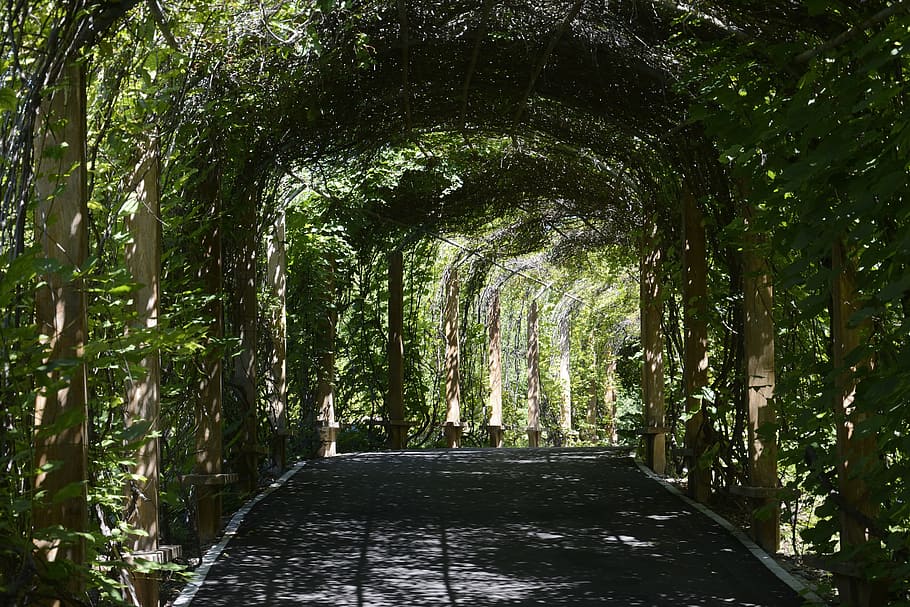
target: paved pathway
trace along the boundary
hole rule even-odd
[[[252,509],[192,602],[193,607],[278,605],[409,607],[436,606],[601,606],[799,606],[803,602],[724,530],[639,471],[630,459],[604,449],[462,450],[351,455],[307,464],[281,488]]]

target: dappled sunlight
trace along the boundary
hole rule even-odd
[[[691,510],[639,472],[619,449],[554,449],[514,450],[467,449],[363,454],[307,463],[284,487],[263,501],[249,515],[195,599],[193,606],[263,605],[598,605],[799,605],[800,601],[721,528]]]

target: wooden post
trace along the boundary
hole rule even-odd
[[[272,427],[271,456],[273,464],[280,473],[287,465],[286,449],[287,435],[287,385],[286,350],[287,334],[286,305],[286,281],[287,265],[286,242],[286,221],[284,212],[281,212],[276,220],[273,233],[267,243],[267,280],[275,301],[271,316],[272,338],[271,378],[272,386],[270,393],[269,416]]]
[[[36,181],[35,237],[42,257],[60,264],[60,271],[49,271],[41,277],[41,285],[36,292],[36,322],[48,363],[62,362],[60,367],[48,373],[47,382],[51,387],[40,387],[35,404],[34,464],[37,469],[54,464],[35,476],[35,490],[44,496],[35,502],[32,525],[37,530],[59,525],[71,532],[87,532],[87,383],[85,363],[82,359],[87,332],[87,305],[82,279],[68,279],[68,270],[82,268],[88,257],[86,154],[85,85],[83,68],[70,60],[56,87],[39,107],[35,137]],[[40,536],[35,542],[42,557],[50,563],[66,560],[82,565],[85,561],[85,544],[82,538],[67,542]],[[66,585],[73,593],[78,593],[85,581],[72,576]],[[66,487],[79,487],[73,494],[59,501],[54,498]],[[64,419],[71,420],[65,428],[47,430]],[[46,604],[57,606],[62,602],[54,598]]]
[[[154,331],[158,324],[160,293],[161,239],[159,180],[159,163],[157,141],[149,141],[146,153],[136,170],[135,209],[125,220],[133,241],[125,247],[125,260],[134,282],[141,285],[133,295],[137,315],[136,327]],[[158,511],[159,441],[157,437],[146,440],[139,449],[133,473],[146,480],[131,480],[128,493],[127,522],[148,535],[129,537],[129,550],[133,556],[153,560],[159,548],[159,524]],[[159,353],[156,349],[149,352],[141,364],[147,375],[129,382],[127,393],[126,420],[129,425],[143,419],[149,426],[148,432],[159,431],[160,387],[160,368]],[[133,584],[138,604],[144,607],[157,607],[159,600],[158,579],[146,574],[133,574]]]
[[[337,452],[336,443],[339,424],[335,421],[334,402],[335,355],[335,345],[337,317],[334,273],[335,269],[334,262],[330,262],[327,274],[325,309],[321,324],[321,355],[317,391],[317,428],[320,439],[320,445],[317,456],[325,458],[335,456]]]
[[[641,259],[641,331],[644,360],[642,372],[642,386],[645,424],[644,435],[646,446],[645,457],[646,463],[656,474],[664,474],[666,469],[665,416],[663,354],[663,337],[661,327],[661,320],[663,312],[663,298],[661,281],[659,274],[663,256],[657,222],[653,217],[646,226]]]
[[[240,203],[233,232],[236,236],[233,241],[234,277],[235,294],[233,310],[234,331],[240,342],[240,354],[235,358],[231,383],[238,395],[241,414],[241,424],[239,430],[237,469],[241,490],[248,493],[255,491],[258,484],[258,465],[259,449],[258,445],[257,382],[257,319],[258,315],[257,292],[257,218],[258,196],[251,196]]]
[[[561,390],[560,411],[560,427],[567,445],[571,437],[572,431],[572,401],[571,378],[571,333],[568,317],[564,326],[560,327],[559,344],[560,351],[559,370],[559,381]]]
[[[687,187],[683,193],[683,252],[683,317],[685,330],[684,353],[684,386],[688,418],[686,422],[685,447],[691,454],[688,458],[688,495],[697,501],[707,502],[710,496],[711,478],[711,468],[701,462],[708,445],[706,438],[708,420],[707,411],[700,397],[708,382],[707,285],[707,262],[704,220],[693,193]]]
[[[487,321],[488,335],[490,395],[490,415],[488,426],[491,447],[499,448],[503,446],[502,402],[501,317],[500,292],[496,291],[492,297]]]
[[[459,361],[460,357],[458,320],[459,316],[459,284],[457,268],[452,267],[446,283],[445,318],[446,356],[445,360],[446,378],[445,388],[446,410],[445,432],[447,445],[450,449],[460,447],[462,431],[460,417],[460,382]]]
[[[222,295],[223,275],[222,231],[222,211],[220,191],[220,177],[216,168],[203,164],[200,168],[203,177],[198,186],[199,205],[202,210],[201,216],[207,225],[202,231],[200,246],[201,257],[197,277],[203,287],[205,294],[212,298],[204,313],[210,320],[206,353],[201,363],[202,373],[198,389],[198,400],[196,408],[196,452],[195,473],[199,475],[216,475],[222,473],[222,383],[223,369],[222,354],[219,344],[224,334]],[[197,527],[200,542],[204,544],[214,539],[219,530],[222,507],[221,489],[214,485],[201,484],[196,487],[197,517]]]
[[[873,540],[870,536],[869,522],[875,520],[879,511],[878,505],[871,499],[866,479],[875,475],[878,467],[877,438],[874,432],[857,435],[857,427],[865,421],[867,414],[856,406],[857,373],[862,367],[869,368],[874,364],[870,355],[853,364],[849,364],[851,353],[864,344],[868,344],[871,333],[871,322],[866,320],[854,326],[850,319],[863,307],[856,286],[856,264],[847,252],[843,241],[837,240],[832,249],[832,313],[831,317],[832,363],[837,376],[837,392],[834,406],[837,425],[838,471],[839,492],[846,505],[840,508],[840,552],[848,552]],[[835,575],[842,604],[858,607],[869,607],[886,604],[886,581],[872,581],[860,576]]]
[[[404,346],[403,341],[404,319],[403,262],[403,252],[397,249],[389,255],[389,272],[388,279],[389,293],[388,308],[389,340],[388,344],[390,443],[391,448],[397,450],[405,449],[407,445],[408,424],[405,419],[404,388]]]
[[[760,512],[752,517],[752,537],[762,548],[771,553],[777,552],[780,541],[780,511],[779,500],[774,491],[778,487],[777,469],[776,410],[774,399],[775,375],[774,354],[773,288],[766,260],[753,246],[761,240],[757,235],[750,234],[746,237],[753,243],[752,247],[745,247],[743,253],[744,272],[743,283],[744,333],[743,338],[746,365],[749,448],[751,463],[751,482],[754,487],[768,490],[768,497],[755,497],[753,505]],[[743,212],[747,228],[751,227],[751,207],[745,204]]]
[[[527,430],[529,447],[540,447],[540,397],[541,391],[539,365],[539,332],[538,307],[535,299],[531,303],[528,318],[528,343],[527,356],[528,378],[528,425]]]
[[[611,350],[607,355],[608,360],[606,374],[604,401],[609,412],[609,419],[607,427],[607,439],[609,443],[614,445],[618,443],[618,425],[617,421],[618,407],[615,379],[617,363]]]
[[[596,351],[592,346],[591,350],[593,359],[592,366],[594,373],[589,381],[588,388],[588,400],[586,410],[585,420],[588,427],[588,435],[586,439],[596,441],[598,437],[597,427],[598,415],[598,374],[597,372],[599,364]]]

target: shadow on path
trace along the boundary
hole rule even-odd
[[[631,459],[605,449],[464,450],[368,454],[318,461],[303,467],[286,485],[253,508],[191,604],[195,607],[270,605],[401,606],[651,605],[796,607],[803,602],[718,525],[693,510],[636,469]]]

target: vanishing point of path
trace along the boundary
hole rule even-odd
[[[248,515],[192,602],[193,607],[279,605],[408,607],[460,605],[473,606],[601,606],[799,606],[803,602],[727,532],[639,471],[630,458],[604,449],[462,450],[418,451],[348,456],[308,463],[283,486],[257,505]]]

